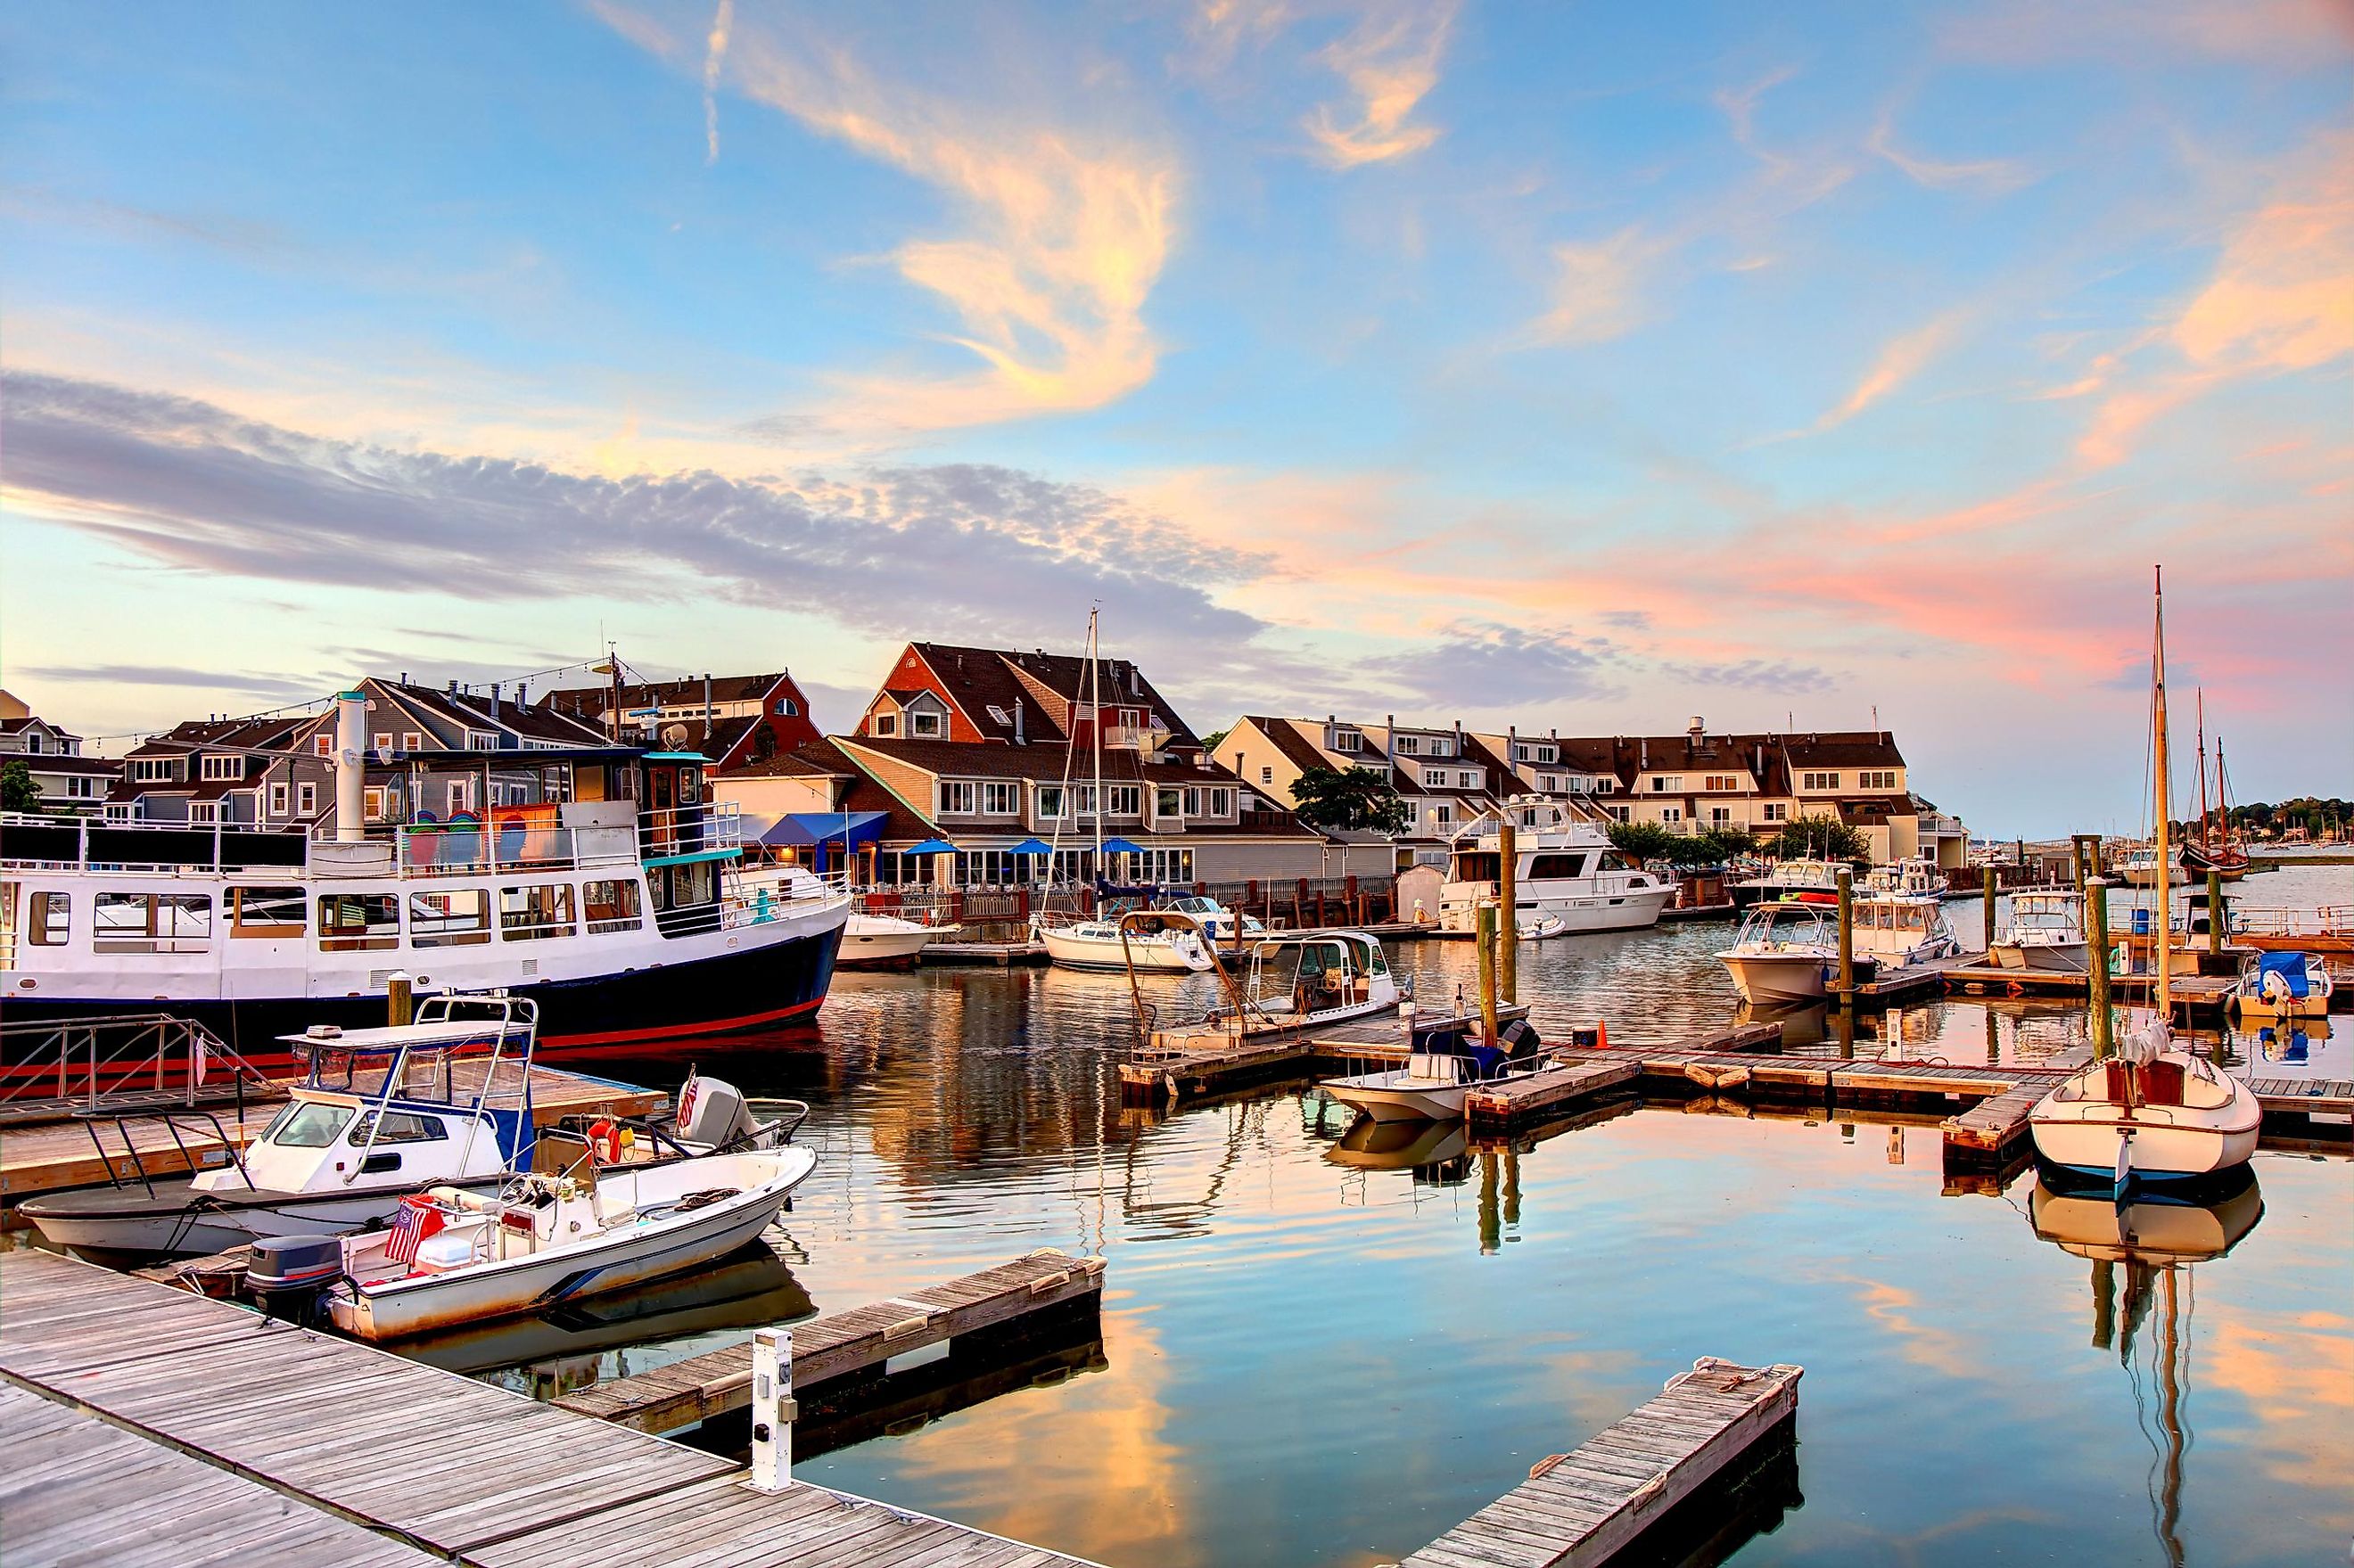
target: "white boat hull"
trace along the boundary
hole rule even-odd
[[[929,943],[938,938],[953,934],[953,928],[930,927],[894,918],[853,915],[845,925],[836,961],[838,967],[905,963],[916,959]]]
[[[1650,889],[1631,890],[1622,894],[1541,895],[1518,896],[1515,912],[1522,924],[1522,940],[1537,940],[1564,936],[1651,927],[1658,924],[1661,910],[1672,900],[1675,891],[1671,885]],[[1440,927],[1449,935],[1469,936],[1476,934],[1477,905],[1442,904]],[[1558,928],[1543,928],[1545,921],[1559,922]]]
[[[76,1212],[75,1193],[35,1202],[25,1209],[48,1241],[76,1251],[129,1255],[204,1256],[270,1236],[345,1234],[390,1216],[413,1185],[329,1194],[274,1194],[263,1202],[191,1208],[196,1196],[187,1179],[154,1181],[153,1201],[144,1187],[120,1193],[107,1188],[103,1195],[125,1199],[118,1213]],[[476,1181],[450,1183],[477,1192],[494,1188],[501,1178],[493,1177]]]
[[[1163,939],[1132,937],[1127,941],[1078,936],[1050,927],[1041,928],[1040,937],[1053,962],[1060,967],[1097,971],[1124,972],[1131,966],[1140,973],[1185,974],[1208,971],[1214,964],[1199,942],[1181,946]]]
[[[1357,1079],[1334,1081],[1324,1085],[1326,1094],[1380,1122],[1460,1120],[1471,1083],[1449,1085],[1409,1082],[1404,1069],[1394,1074],[1364,1075]],[[1384,1085],[1373,1081],[1384,1077],[1397,1079],[1395,1084]]]
[[[2215,1104],[2126,1105],[2108,1097],[2104,1084],[2107,1064],[2096,1063],[2073,1074],[2035,1106],[2029,1121],[2037,1154],[2050,1163],[2091,1174],[2164,1180],[2206,1176],[2246,1163],[2254,1152],[2261,1130],[2261,1107],[2246,1084],[2221,1073],[2202,1079],[2187,1069],[2184,1098],[2211,1097]],[[2171,1051],[2167,1056],[2179,1064],[2190,1059]]]
[[[1999,968],[2023,971],[2057,972],[2082,974],[2089,972],[2089,944],[2080,941],[2038,944],[1997,941],[1990,953]]]
[[[1743,1000],[1760,1005],[1820,1001],[1828,992],[1828,972],[1836,962],[1813,952],[1748,953],[1727,951],[1717,954]]]

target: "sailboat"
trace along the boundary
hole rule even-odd
[[[2172,1035],[2173,995],[2170,948],[2161,914],[2156,954],[2156,1012],[2120,1040],[2115,1053],[2072,1074],[2034,1107],[2030,1120],[2036,1152],[2047,1163],[2084,1175],[2110,1177],[2113,1192],[2122,1196],[2137,1181],[2168,1182],[2212,1176],[2247,1163],[2257,1143],[2262,1112],[2248,1086],[2175,1042]],[[2156,580],[2151,690],[2156,864],[2169,863],[2168,766],[2161,573]]]
[[[2218,736],[2215,747],[2214,798],[2211,808],[2204,732],[2202,691],[2198,697],[2198,750],[2200,807],[2196,835],[2183,843],[2179,862],[2185,872],[2200,878],[2211,871],[2227,882],[2243,879],[2250,868],[2249,857],[2232,832],[2221,736]]]

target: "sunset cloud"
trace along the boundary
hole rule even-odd
[[[2354,135],[2338,135],[2318,146],[2298,176],[2285,183],[2229,243],[2212,279],[2175,323],[2174,342],[2192,363],[2204,366],[2282,370],[2308,369],[2354,352]]]
[[[1344,79],[1355,101],[1345,106],[1320,105],[1302,122],[1322,159],[1338,169],[1402,158],[1429,147],[1442,132],[1436,125],[1410,123],[1415,110],[1438,83],[1439,65],[1457,7],[1454,0],[1421,5],[1377,6],[1350,33],[1323,51],[1319,58]]]
[[[719,0],[708,32],[703,72],[703,98],[706,133],[706,164],[716,164],[719,152],[717,91],[733,26],[734,0]]]
[[[2031,183],[2035,175],[2023,165],[2008,160],[1992,159],[1964,162],[1944,162],[1907,153],[1896,145],[1891,115],[1882,113],[1867,138],[1866,148],[1918,184],[1934,188],[1970,185],[1988,195],[2000,195]]]
[[[1551,253],[1556,270],[1548,310],[1532,326],[1537,340],[1551,344],[1595,343],[1618,337],[1642,324],[1646,318],[1643,287],[1645,271],[1671,249],[1667,243],[1632,227],[1599,242],[1557,244]]]
[[[1841,403],[1824,414],[1813,428],[1818,431],[1827,430],[1848,421],[1882,400],[1917,376],[1924,367],[1951,344],[1965,320],[1960,313],[1948,313],[1885,343],[1868,371]]]

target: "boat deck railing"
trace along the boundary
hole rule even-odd
[[[0,1112],[29,1112],[37,1107],[69,1116],[194,1108],[204,1098],[224,1098],[267,1082],[260,1071],[199,1022],[158,1012],[75,1019],[0,1022]]]

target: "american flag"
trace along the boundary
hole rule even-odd
[[[386,1251],[387,1257],[401,1264],[413,1266],[425,1233],[424,1215],[430,1211],[429,1204],[406,1196],[392,1219]]]

